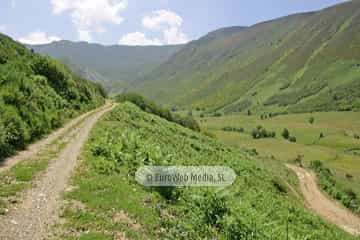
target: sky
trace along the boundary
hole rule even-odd
[[[198,38],[212,31],[223,27],[234,26],[249,26],[264,21],[296,13],[317,10],[343,2],[346,0],[53,0],[52,0],[0,0],[0,32],[4,33],[21,42],[29,44],[42,44],[61,40],[84,41],[109,45],[119,44],[126,45],[157,45],[182,44]]]

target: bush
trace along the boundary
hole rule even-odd
[[[247,225],[240,220],[240,218],[230,216],[232,217],[225,217],[224,221],[222,222],[223,230],[223,234],[225,238],[225,239],[230,240],[253,239],[255,239],[254,234],[257,231],[252,229]]]
[[[321,139],[325,137],[324,133],[321,132],[319,136],[320,140]]]
[[[360,139],[360,135],[358,134],[354,134],[354,138],[356,139]]]
[[[173,114],[167,109],[163,108],[160,106],[151,101],[146,99],[140,95],[135,93],[123,93],[125,94],[118,95],[115,99],[119,102],[127,102],[125,101],[131,102],[136,105],[141,109],[146,112],[156,115],[165,119],[169,121],[174,122],[192,130],[196,131],[200,131],[200,127],[196,121],[191,115],[190,117],[190,111],[187,117],[183,117],[179,115]],[[191,114],[192,116],[192,111]]]
[[[158,192],[162,197],[168,201],[174,202],[177,201],[180,196],[180,192],[177,187],[173,186],[162,186],[158,187],[154,187],[154,190]]]
[[[294,143],[298,141],[297,140],[295,136],[290,136],[289,139],[289,141]]]
[[[274,178],[272,179],[272,183],[275,188],[279,193],[283,194],[287,194],[287,190],[288,191],[286,187],[283,182],[280,179]]]
[[[104,103],[105,92],[101,86],[76,76],[65,66],[61,63],[49,57],[43,57],[28,50],[20,44],[0,34],[0,65],[0,160],[16,151],[23,148],[29,143],[50,132],[55,128],[60,127],[67,118],[71,118],[82,112],[92,109]]]
[[[230,211],[226,204],[225,198],[217,196],[216,193],[206,192],[208,193],[205,193],[203,198],[201,202],[199,203],[200,207],[200,208],[204,214],[203,219],[204,223],[211,226],[217,225],[219,221],[220,220],[226,215],[230,213]]]
[[[244,128],[240,127],[240,128],[235,127],[231,127],[227,126],[228,127],[223,127],[222,130],[225,131],[232,132],[236,132],[243,133],[245,131]]]
[[[303,167],[303,161],[304,155],[298,154],[294,161],[296,165],[301,166],[299,167]]]
[[[254,139],[269,138],[274,138],[276,137],[276,133],[272,131],[273,132],[268,131],[264,128],[262,126],[258,126],[257,128],[252,130],[251,134]]]
[[[315,120],[314,117],[310,117],[309,119],[309,123],[312,124],[313,124]]]
[[[289,130],[285,128],[282,133],[283,138],[285,139],[289,139],[290,135],[290,134]]]

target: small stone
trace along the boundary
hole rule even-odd
[[[17,221],[13,220],[10,221],[10,222],[15,225],[18,225]]]

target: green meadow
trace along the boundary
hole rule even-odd
[[[236,146],[246,149],[256,149],[260,156],[264,156],[279,160],[285,163],[294,163],[296,159],[301,159],[307,167],[311,161],[319,160],[323,162],[325,166],[331,169],[337,181],[345,187],[353,190],[360,195],[360,141],[358,137],[360,130],[360,112],[325,112],[323,113],[289,114],[272,117],[265,116],[262,120],[260,115],[255,115],[249,116],[240,114],[215,117],[199,118],[202,128],[206,129],[217,136],[217,138],[227,145]],[[250,132],[259,126],[263,126],[267,131],[276,131],[276,138],[268,138],[254,139]],[[282,133],[285,128],[289,130],[291,136],[296,137],[296,142],[291,142],[283,138]],[[243,128],[245,132],[227,131],[222,130],[226,127]],[[313,124],[309,121],[313,118]]]

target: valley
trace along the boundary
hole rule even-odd
[[[336,5],[308,12],[286,15],[247,26],[222,27],[191,41],[183,31],[183,18],[169,10],[158,10],[149,15],[142,11],[141,31],[125,34],[116,44],[106,45],[107,37],[96,42],[103,35],[128,29],[113,29],[107,33],[101,24],[130,24],[118,12],[127,8],[127,2],[110,7],[117,1],[100,0],[89,9],[77,1],[50,2],[57,5],[52,14],[57,17],[67,11],[77,29],[89,41],[70,41],[37,32],[31,39],[15,38],[0,33],[0,240],[122,240],[141,239],[295,240],[357,240],[360,233],[360,0],[338,1]],[[136,181],[137,171],[146,166],[214,166],[231,168],[237,174],[234,183],[228,187],[145,186]],[[91,21],[92,8],[98,21]],[[0,31],[5,32],[4,26],[0,24]]]

